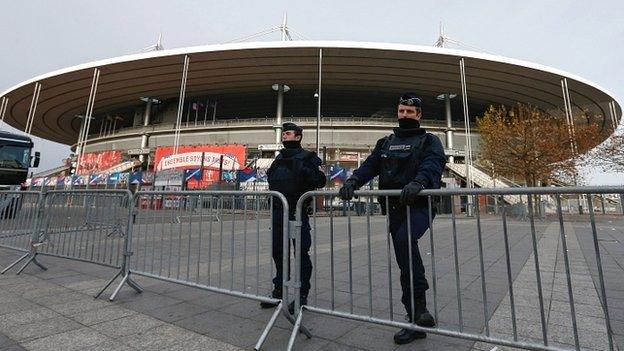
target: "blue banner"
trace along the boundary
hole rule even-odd
[[[129,180],[131,184],[141,184],[142,180],[142,171],[135,171],[130,174]]]
[[[243,169],[238,171],[238,178],[241,183],[244,182],[251,182],[256,180],[257,178],[257,170],[256,170],[252,168],[245,168]]]
[[[347,170],[337,165],[330,165],[329,169],[330,179],[331,180],[341,180],[343,181],[347,179]]]
[[[110,185],[114,185],[118,183],[119,181],[120,175],[121,174],[117,172],[109,175],[107,179],[107,184]]]
[[[187,182],[192,179],[195,180],[200,181],[202,178],[202,174],[201,169],[197,168],[199,169],[188,169],[184,171],[185,173],[185,181],[187,181]]]

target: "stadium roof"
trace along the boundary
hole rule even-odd
[[[434,47],[383,43],[328,41],[280,41],[211,45],[141,53],[91,62],[51,72],[13,86],[0,94],[9,100],[4,122],[24,131],[32,99],[34,85],[37,81],[42,85],[32,129],[33,135],[67,144],[73,144],[77,139],[80,121],[74,116],[85,113],[94,67],[101,70],[93,114],[139,103],[138,98],[144,96],[165,99],[179,96],[184,56],[189,54],[190,60],[186,96],[266,91],[275,83],[283,83],[299,88],[315,89],[318,83],[318,49],[323,48],[323,89],[356,91],[402,92],[410,89],[424,95],[433,96],[446,92],[461,93],[459,59],[463,57],[465,61],[468,99],[471,103],[498,104],[530,103],[546,110],[563,108],[561,78],[567,78],[572,106],[609,118],[609,103],[614,102],[617,121],[622,116],[622,110],[614,95],[592,82],[563,71],[533,63],[475,52]]]

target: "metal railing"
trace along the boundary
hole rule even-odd
[[[259,338],[255,349],[260,349],[280,314],[294,324],[294,318],[288,313],[289,295],[289,284],[283,284],[283,294],[281,299],[267,296],[274,273],[272,255],[273,240],[272,227],[275,223],[282,223],[282,255],[287,263],[289,248],[289,238],[288,203],[282,194],[272,191],[190,191],[180,192],[143,191],[135,193],[135,201],[138,210],[135,214],[133,234],[129,244],[133,253],[129,273],[228,295],[278,305]],[[289,264],[285,263],[284,275],[288,276]]]
[[[41,193],[37,192],[18,192],[2,191],[0,194],[0,247],[2,247],[24,252],[26,253],[18,260],[4,269],[0,274],[3,274],[14,266],[30,256],[30,254],[34,248],[32,240],[33,236],[37,234],[37,221],[41,219],[40,213],[42,197]],[[21,272],[23,268],[18,271]]]
[[[575,309],[575,296],[586,298],[587,288],[575,282],[573,276],[578,277],[580,268],[575,263],[585,259],[584,255],[594,255],[588,262],[595,262],[593,278],[598,291],[595,302],[601,306],[603,328],[599,331],[603,345],[594,347],[615,350],[604,278],[593,195],[624,193],[624,187],[579,187],[572,188],[443,189],[422,191],[425,206],[403,206],[396,200],[401,191],[355,191],[360,201],[372,202],[372,197],[379,197],[388,210],[389,216],[374,216],[369,209],[363,217],[352,216],[350,211],[345,217],[337,217],[330,208],[329,219],[318,216],[315,197],[335,197],[337,192],[315,191],[306,193],[298,200],[296,221],[292,225],[300,230],[307,203],[312,203],[312,254],[313,259],[312,287],[306,305],[300,306],[301,290],[295,289],[296,321],[287,349],[292,349],[305,312],[310,312],[490,344],[534,350],[569,350],[587,347],[587,342],[578,338],[588,330],[583,330]],[[549,335],[548,305],[551,293],[566,301],[570,328],[568,333],[555,332]],[[393,297],[397,279],[393,274],[391,245],[398,262],[402,260],[403,303],[409,318],[407,322],[398,322]],[[424,297],[422,279],[427,279],[431,284],[429,307],[437,324],[427,327],[416,324],[415,298]],[[562,208],[562,195],[585,194],[588,202],[588,214],[582,218],[564,215]],[[509,217],[509,206],[502,198],[510,195],[525,195],[528,203],[526,220],[517,220]],[[451,218],[446,217],[444,225],[436,226],[435,197],[450,197],[452,206]],[[556,212],[538,219],[535,200],[537,195],[554,197]],[[469,218],[459,216],[459,196],[473,196],[476,216]],[[569,233],[581,224],[591,237],[585,239],[586,249],[583,253]],[[495,214],[486,214],[478,198],[499,197],[500,210]],[[490,319],[502,314],[505,321],[512,320],[503,328],[490,326]],[[301,261],[295,260],[296,273],[290,285],[301,286]],[[530,321],[520,318],[518,314],[532,308]],[[498,308],[492,308],[492,298],[501,300],[501,294],[505,295]],[[536,335],[525,335],[535,324],[540,326]],[[301,257],[301,240],[297,240],[295,257]],[[489,280],[487,276],[505,277],[505,282]],[[520,247],[524,247],[522,260],[518,260]],[[559,291],[555,291],[554,280],[560,283]],[[466,284],[466,275],[471,278],[472,283]],[[455,311],[453,315],[442,311]],[[420,269],[426,270],[426,278]]]
[[[593,318],[593,334],[599,333],[596,348],[615,350],[601,252],[615,214],[624,214],[621,204],[618,212],[611,211],[600,199],[623,199],[624,187],[563,188],[447,189],[422,191],[422,201],[416,206],[403,206],[395,200],[401,191],[357,191],[358,201],[367,206],[320,207],[321,201],[308,201],[320,196],[333,205],[337,192],[319,191],[305,193],[298,201],[295,221],[289,221],[288,203],[282,194],[270,191],[145,191],[134,194],[124,190],[83,190],[39,192],[0,192],[0,246],[24,252],[18,260],[4,269],[3,273],[26,259],[18,274],[31,262],[46,269],[36,258],[45,255],[113,267],[117,272],[95,296],[99,296],[118,278],[122,279],[110,297],[112,302],[126,283],[139,293],[143,290],[131,277],[137,275],[261,302],[279,304],[256,343],[256,350],[261,348],[280,314],[294,325],[287,348],[292,349],[299,330],[311,337],[303,322],[304,313],[311,312],[491,344],[535,350],[567,350],[585,347],[586,321],[578,317],[576,299],[587,299],[591,290],[601,313]],[[283,294],[281,299],[265,296],[274,275],[273,249],[274,223],[281,223]],[[311,285],[306,305],[301,306],[302,272],[302,231],[304,227],[311,232]],[[414,323],[420,295],[431,297],[428,307],[437,323],[433,328]],[[401,322],[400,306],[395,304],[399,279],[393,267],[392,256],[402,258],[403,304],[412,320]],[[559,304],[567,311],[558,317],[570,323],[566,333],[551,330],[550,307]],[[514,219],[511,206],[501,199],[511,194],[526,197],[526,215]],[[566,197],[584,197],[587,210],[584,215],[566,213]],[[435,209],[436,198],[449,198],[451,211],[450,215],[438,214]],[[466,197],[473,197],[474,217],[460,216]],[[554,211],[541,211],[539,196],[548,196],[555,200]],[[423,295],[413,287],[424,279],[432,289]],[[375,199],[387,210],[388,215],[378,215]],[[287,311],[290,300],[296,305],[294,317]],[[587,262],[590,272],[581,272],[579,261]],[[525,330],[534,328],[535,335],[527,335]],[[605,326],[596,332],[597,320]],[[293,241],[295,255],[288,254]]]

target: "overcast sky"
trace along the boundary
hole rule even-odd
[[[0,91],[40,74],[61,68],[100,59],[138,52],[142,48],[155,43],[159,33],[163,34],[165,48],[171,48],[220,43],[249,35],[280,24],[284,11],[288,12],[288,25],[309,39],[368,41],[431,45],[437,40],[440,21],[444,22],[446,34],[455,39],[502,56],[530,61],[564,70],[590,80],[615,94],[617,100],[623,105],[624,90],[622,62],[624,51],[624,1],[598,1],[584,2],[535,0],[519,1],[330,1],[158,1],[86,0],[38,1],[3,1],[0,10],[0,71]],[[43,153],[42,170],[57,166],[70,150],[66,146],[38,140],[36,148]],[[623,184],[624,179],[622,175],[596,174],[589,177],[592,184]],[[262,40],[280,40],[276,34]]]

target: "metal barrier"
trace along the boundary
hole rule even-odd
[[[407,234],[405,245],[409,262],[409,302],[405,301],[411,315],[415,316],[413,250],[420,250],[430,286],[428,307],[437,322],[436,327],[422,327],[411,321],[400,323],[394,299],[399,281],[393,273],[392,231],[397,232],[397,217],[403,211],[407,233],[411,233],[416,209],[400,205],[396,200],[401,191],[355,191],[359,201],[373,202],[373,197],[379,197],[392,214],[388,216],[375,216],[371,210],[375,206],[366,206],[366,215],[357,217],[350,211],[339,217],[340,211],[330,207],[326,213],[317,212],[315,197],[330,197],[330,204],[337,193],[325,191],[308,192],[299,199],[293,227],[297,228],[295,257],[301,258],[301,238],[302,218],[308,204],[312,207],[311,223],[312,233],[311,257],[313,262],[312,287],[305,306],[300,306],[300,288],[295,289],[295,324],[287,348],[292,350],[305,311],[490,344],[536,350],[568,350],[589,347],[585,338],[579,341],[579,335],[594,333],[603,345],[594,347],[615,350],[598,236],[611,235],[596,228],[613,218],[600,219],[597,225],[595,200],[605,194],[624,194],[624,187],[577,187],[568,188],[446,189],[421,191],[421,195],[426,199],[423,217],[417,226],[427,227],[421,238]],[[595,300],[601,313],[597,318],[602,321],[603,329],[584,330],[585,318],[577,319],[575,297]],[[584,194],[588,203],[586,216],[564,214],[562,207],[562,195]],[[517,219],[510,217],[510,206],[504,199],[510,195],[524,195],[527,200],[527,218]],[[555,211],[537,216],[538,208],[535,198],[539,195],[550,195],[555,201]],[[452,213],[448,215],[435,215],[435,197],[450,197]],[[473,217],[460,217],[461,197],[473,197],[475,209]],[[301,287],[301,261],[297,258],[292,286]],[[556,306],[560,323],[572,323],[564,328],[556,325],[546,315]],[[497,207],[489,211],[486,206],[495,198]],[[539,325],[536,336],[526,331]],[[586,235],[576,237],[575,231],[587,231]],[[588,292],[596,285],[593,296]],[[549,334],[549,328],[556,328],[555,332]],[[563,256],[563,263],[556,261]]]
[[[18,192],[2,191],[0,194],[0,247],[8,248],[19,251],[26,252],[23,256],[0,272],[1,275],[28,257],[32,256],[32,251],[36,248],[32,241],[33,235],[36,235],[37,227],[37,222],[40,218],[40,213],[42,197],[39,192]],[[21,272],[26,265],[24,265],[17,273]]]
[[[132,193],[126,190],[75,190],[73,191],[49,191],[40,197],[31,232],[29,252],[7,267],[3,272],[14,266],[22,260],[29,259],[18,271],[18,275],[31,261],[43,269],[47,269],[36,259],[40,255],[58,257],[87,262],[118,269],[117,273],[95,297],[99,297],[103,291],[111,285],[117,277],[122,276],[122,281],[115,291],[115,295],[126,282],[138,292],[142,291],[139,285],[128,278],[128,258],[131,254],[126,247],[132,229],[129,223],[133,212]]]
[[[130,246],[133,253],[130,263],[131,268],[129,273],[256,301],[279,304],[256,344],[256,349],[260,349],[280,314],[284,315],[293,324],[295,319],[288,313],[289,285],[284,283],[282,300],[266,296],[270,290],[273,272],[271,227],[274,215],[282,215],[285,281],[288,275],[289,229],[287,200],[280,193],[269,191],[243,192],[239,191],[190,191],[178,192],[142,191],[135,194],[135,203],[138,210],[135,216]],[[273,211],[278,201],[284,211]]]

